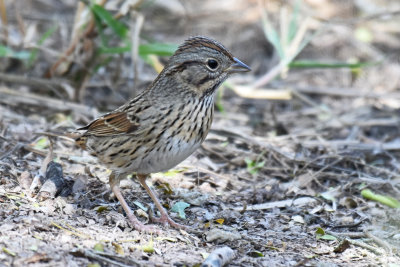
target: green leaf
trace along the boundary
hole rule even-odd
[[[256,257],[254,258],[260,257],[264,257],[263,253],[259,251],[252,251],[247,254],[251,257]]]
[[[178,49],[178,45],[174,44],[156,43],[148,43],[150,44],[145,44],[139,45],[139,55],[142,56],[152,54],[160,56],[169,56],[173,55],[176,50]]]
[[[112,14],[101,6],[96,4],[95,5],[91,5],[91,9],[94,16],[95,23],[99,33],[101,40],[101,46],[98,52],[102,54],[120,54],[125,52],[129,52],[131,50],[131,46],[127,35],[128,29],[124,24],[114,18]],[[109,47],[108,43],[110,39],[114,38],[114,36],[109,36],[105,35],[103,30],[104,24],[111,29],[113,33],[117,35],[122,40],[125,45],[121,47],[118,46],[114,47]]]
[[[265,164],[265,161],[255,161],[248,158],[244,158],[245,162],[247,165],[247,171],[251,174],[255,175]]]
[[[364,198],[375,201],[393,208],[400,208],[400,202],[396,199],[389,196],[379,195],[381,194],[376,194],[369,189],[365,189],[361,191],[361,194]]]
[[[171,177],[176,176],[176,175],[185,171],[186,171],[186,168],[181,168],[183,169],[171,169],[168,171],[163,173],[162,172],[163,176],[167,176]]]
[[[321,228],[319,226],[315,232],[317,235],[324,235],[325,233],[325,231]]]
[[[101,41],[102,46],[106,47],[108,43],[108,40],[106,36],[103,31],[103,27],[102,23],[101,18],[93,14],[95,24],[99,33],[99,34]]]
[[[337,240],[337,238],[331,235],[325,233],[325,231],[321,228],[320,227],[315,231],[316,237],[317,239],[330,240]]]
[[[128,28],[122,23],[114,18],[110,12],[105,9],[102,6],[95,4],[91,6],[91,8],[92,12],[99,18],[108,26],[122,39],[126,37],[128,30]]]
[[[335,194],[334,189],[330,189],[330,190],[323,192],[320,194],[322,198],[323,198],[327,200],[332,202],[336,202]]]
[[[282,48],[280,37],[279,35],[273,26],[271,22],[268,17],[266,10],[263,10],[263,14],[262,18],[264,34],[268,41],[271,43],[278,53],[281,59],[284,58],[284,52]]]
[[[289,25],[288,35],[287,40],[290,42],[292,42],[295,36],[298,29],[298,22],[297,24],[301,1],[296,1],[296,2],[291,18]]]
[[[34,145],[34,148],[37,149],[45,149],[48,145],[48,141],[46,137],[44,137],[40,138]]]
[[[101,213],[107,211],[108,211],[108,207],[106,206],[97,206],[99,207],[95,207],[94,210],[96,210],[97,213]]]
[[[173,55],[176,50],[178,46],[173,44],[172,44],[150,43],[152,44],[147,44],[139,45],[139,50],[138,52],[140,57],[146,57],[147,55],[168,56],[169,56]],[[128,52],[131,50],[131,45],[128,41],[125,46],[121,47],[108,47],[104,42],[102,47],[98,51],[103,54],[117,54],[121,53]]]
[[[177,212],[180,218],[185,219],[186,219],[185,210],[186,208],[190,206],[191,205],[185,202],[179,201],[174,204],[171,210],[171,211],[176,212]]]
[[[27,51],[15,51],[10,48],[9,47],[0,45],[0,57],[5,57],[14,58],[22,60],[30,59],[29,58],[31,54],[31,53]]]

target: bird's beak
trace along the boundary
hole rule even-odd
[[[231,73],[246,72],[251,71],[251,68],[242,62],[238,59],[236,58],[232,58],[234,59],[234,63],[229,67],[225,70],[226,72]]]

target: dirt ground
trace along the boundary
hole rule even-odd
[[[95,25],[87,35],[74,39],[73,29],[79,22],[91,17],[77,14],[77,3],[73,1],[24,0],[0,2],[1,23],[0,70],[0,266],[200,266],[216,248],[229,247],[235,254],[224,256],[230,266],[400,266],[400,135],[400,15],[400,2],[394,0],[322,1],[257,1],[253,0],[195,1],[103,1],[111,14],[121,13],[119,20],[140,37],[140,43],[180,43],[189,36],[200,34],[218,39],[238,58],[253,68],[251,73],[233,76],[220,90],[214,122],[207,139],[196,153],[167,173],[153,174],[149,182],[173,218],[195,230],[190,232],[159,226],[164,231],[159,235],[144,234],[132,229],[107,183],[110,172],[66,138],[49,137],[40,133],[73,131],[101,114],[114,109],[145,88],[156,76],[157,65],[165,62],[168,57],[139,57],[132,65],[132,53],[97,54],[102,38]],[[270,74],[279,64],[281,56],[264,34],[272,25],[282,37],[295,13],[298,29],[292,48],[299,52],[295,60],[304,64],[279,68],[275,75]],[[148,224],[154,209],[151,199],[133,177],[122,182],[123,194],[140,219]],[[46,192],[44,178],[57,177],[56,187]],[[117,38],[109,42],[119,46],[122,41]],[[189,207],[175,212],[180,203]],[[112,30],[106,29],[103,34],[112,36]],[[131,5],[131,12],[123,12],[127,5]]]

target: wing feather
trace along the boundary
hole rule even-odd
[[[88,131],[83,135],[105,136],[127,134],[132,133],[138,129],[139,123],[131,118],[129,118],[127,112],[114,112],[105,115],[95,120],[88,125],[77,130],[84,130]]]

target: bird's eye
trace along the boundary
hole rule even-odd
[[[207,64],[208,67],[212,70],[213,70],[217,69],[218,65],[218,62],[216,60],[212,59],[208,59]]]

